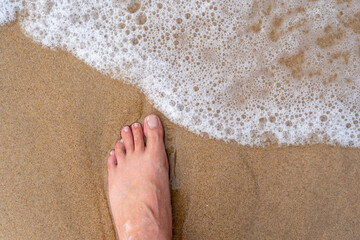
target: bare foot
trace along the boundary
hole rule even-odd
[[[107,162],[108,170],[108,182],[110,205],[115,225],[119,239],[171,239],[172,233],[172,222],[170,196],[169,181],[169,167],[163,139],[163,129],[160,121],[158,117],[154,115],[149,115],[144,122],[144,131],[147,141],[145,147],[142,127],[140,123],[135,123],[130,127],[124,127],[121,132],[122,139],[116,143],[115,150],[111,151]]]

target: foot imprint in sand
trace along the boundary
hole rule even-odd
[[[171,239],[172,231],[172,223],[169,182],[169,166],[163,139],[163,129],[160,121],[158,117],[154,115],[148,115],[144,121],[144,132],[140,123],[136,123],[132,124],[131,128],[127,126],[122,129],[121,133],[122,139],[117,142],[115,146],[115,150],[111,150],[110,154],[107,161],[108,173],[108,188],[109,192],[110,206],[119,239]],[[145,146],[144,139],[144,134],[147,140]]]

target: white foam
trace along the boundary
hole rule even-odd
[[[0,26],[11,21],[15,20],[16,14],[18,12],[19,12],[22,6],[22,0],[1,0],[0,3]]]
[[[80,1],[65,1],[33,0],[25,3],[25,9],[28,14],[21,22],[24,31],[36,41],[52,48],[62,48],[71,52],[79,58],[104,73],[137,86],[144,91],[155,106],[171,120],[198,134],[206,133],[211,137],[226,140],[234,140],[243,145],[263,145],[275,141],[281,144],[299,145],[313,143],[340,144],[344,146],[360,147],[360,59],[358,35],[350,28],[344,27],[344,23],[360,11],[359,1],[338,4],[336,0],[321,0],[314,2],[291,0],[281,3],[274,3],[270,8],[270,1],[237,1],[233,0],[219,1],[144,1],[136,0]],[[326,30],[336,42],[322,46],[316,44],[325,35],[326,26],[332,26]],[[299,68],[286,61],[296,55],[301,63]],[[251,30],[252,25],[261,22],[259,29]],[[336,35],[340,31],[344,37]]]

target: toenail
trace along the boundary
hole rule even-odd
[[[114,153],[114,151],[112,149],[110,152],[110,155],[113,155]]]
[[[147,118],[147,122],[150,128],[155,128],[159,126],[159,123],[157,117],[155,115],[151,115]]]
[[[133,127],[137,128],[141,126],[140,125],[139,123],[135,123],[134,122]]]
[[[120,143],[123,143],[123,139],[120,139],[116,142]]]
[[[128,126],[126,126],[125,128],[124,126],[124,131],[126,132],[130,132],[128,131],[130,130]]]

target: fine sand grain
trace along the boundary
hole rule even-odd
[[[121,127],[143,119],[149,113],[159,114],[165,126],[166,145],[171,165],[171,178],[174,230],[174,239],[357,239],[360,235],[360,149],[352,149],[322,145],[291,147],[269,146],[265,148],[250,148],[197,136],[170,122],[153,108],[144,95],[135,88],[102,75],[68,53],[46,49],[24,36],[17,21],[0,28],[0,231],[0,239],[116,239],[108,206],[106,188],[106,160],[108,152],[118,138]]]

